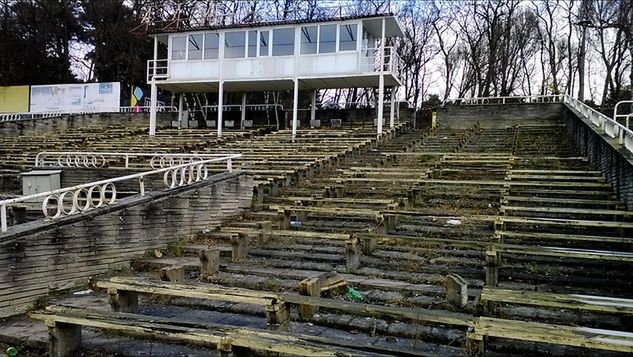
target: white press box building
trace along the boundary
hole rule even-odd
[[[403,31],[396,18],[391,13],[365,16],[344,16],[336,18],[313,20],[299,20],[210,26],[182,31],[159,30],[151,34],[154,39],[154,58],[148,61],[148,83],[151,87],[150,135],[155,134],[157,87],[175,93],[218,93],[218,108],[223,108],[223,93],[228,92],[246,92],[280,90],[294,90],[292,124],[293,136],[297,131],[298,90],[312,90],[311,120],[315,120],[315,106],[316,90],[340,88],[378,88],[376,107],[377,117],[377,133],[382,132],[385,91],[391,90],[390,125],[394,124],[394,93],[401,84],[399,75],[400,59],[393,46],[386,45],[403,36]],[[223,126],[223,110],[217,110],[217,132],[221,137]],[[159,41],[167,45],[167,58],[158,58]],[[242,97],[242,119],[247,99],[245,93]],[[183,103],[181,94],[179,104],[179,110],[182,114]]]

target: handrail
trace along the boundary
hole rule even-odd
[[[365,48],[361,49],[359,57],[359,72],[381,72],[381,57],[382,47],[373,47],[371,48]],[[394,46],[385,46],[383,55],[384,59],[382,62],[384,72],[388,72],[399,78],[401,70],[401,64],[402,62]]]
[[[462,98],[452,99],[448,99],[443,102],[442,107],[448,104],[457,105],[471,105],[494,104],[509,104],[532,103],[548,103],[563,102],[566,95],[562,94],[556,95],[541,95],[519,96],[508,96],[486,97]]]
[[[618,102],[617,102],[614,108],[613,115],[613,120],[617,120],[617,118],[625,118],[626,120],[626,127],[629,128],[629,118],[633,113],[622,114],[618,114],[618,107],[622,104],[633,104],[633,100],[623,100]]]
[[[261,104],[248,104],[244,106],[247,108],[255,108],[255,110],[259,110],[257,109],[262,107],[268,109],[269,107],[276,108],[279,110],[283,111],[284,109],[283,105],[281,104],[268,104],[265,103]],[[227,109],[234,108],[240,108],[243,106],[239,104],[223,104],[223,111],[227,111]],[[212,111],[217,111],[218,107],[217,103],[216,105],[204,105],[199,108],[204,109]]]
[[[4,113],[0,114],[0,122],[8,122],[38,119],[43,119],[60,117],[64,115],[103,113],[126,113],[149,112],[150,108],[149,106],[120,106],[118,107],[84,107],[75,111],[69,110],[59,110],[40,112]],[[157,106],[157,112],[176,112],[177,108],[173,106]]]
[[[168,167],[202,161],[206,159],[226,156],[226,154],[171,153],[118,152],[56,151],[44,151],[37,154],[35,160],[35,167],[53,166],[60,167],[83,168],[100,168],[105,167],[109,159],[122,159],[125,161],[124,168],[130,168],[130,159],[139,158],[151,158],[149,161],[149,166],[154,169]]]
[[[633,131],[626,126],[619,123],[613,118],[611,118],[595,110],[577,99],[570,96],[565,96],[565,104],[579,112],[595,126],[599,128],[604,133],[613,139],[617,139],[617,142],[625,147],[629,152],[633,153]]]
[[[209,178],[207,164],[216,162],[227,161],[227,172],[232,172],[232,160],[241,157],[241,154],[229,154],[221,157],[187,163],[119,177],[63,188],[41,193],[4,200],[0,201],[0,225],[2,233],[7,231],[7,207],[12,204],[34,200],[44,197],[42,208],[45,218],[55,219],[64,216],[82,213],[100,207],[116,203],[116,188],[114,183],[138,178],[140,196],[145,196],[145,187],[144,178],[150,175],[163,174],[163,181],[168,189],[185,186]],[[51,202],[56,204],[55,214],[51,216],[49,212]],[[98,194],[98,199],[94,198],[92,194]]]

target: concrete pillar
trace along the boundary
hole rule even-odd
[[[220,81],[218,87],[218,104],[217,125],[217,136],[220,137],[222,136],[223,116],[223,81]]]
[[[384,69],[385,47],[385,18],[382,18],[381,35],[381,41],[379,53],[380,58],[379,83],[377,103],[377,133],[381,134],[383,130],[383,118],[384,114],[383,110],[384,94]]]
[[[138,309],[138,293],[114,289],[110,288],[112,289],[108,289],[109,302],[114,312],[132,313],[136,313]]]
[[[301,295],[306,296],[316,297],[320,297],[320,293],[321,287],[319,278],[306,278],[300,282],[299,291]],[[299,304],[299,315],[302,320],[307,320],[311,319],[316,312],[318,308],[317,306],[306,304]]]
[[[53,322],[48,326],[49,334],[49,353],[51,357],[60,357],[75,356],[76,352],[81,346],[81,331],[82,327],[78,325],[57,322]]]
[[[178,109],[178,128],[181,129],[183,128],[183,119],[188,120],[188,117],[187,119],[183,118],[184,96],[183,92],[179,94]],[[188,122],[187,125],[184,125],[188,127]]]
[[[316,118],[316,112],[315,114],[316,108],[316,99],[317,91],[315,90],[313,90],[311,94],[311,101],[310,118],[311,122],[315,120]]]
[[[154,61],[153,63],[154,67],[152,71],[152,75],[150,89],[150,116],[149,135],[154,136],[156,132],[157,112],[157,86],[155,80],[157,64],[158,50],[158,40],[157,36],[154,36],[154,50],[153,57]]]
[[[453,305],[460,308],[467,306],[468,302],[468,287],[467,283],[463,278],[456,274],[450,274],[446,276],[445,282],[446,294],[448,302]]]
[[[201,266],[200,277],[204,279],[210,276],[217,275],[219,271],[220,251],[216,248],[208,248],[210,249],[199,250],[199,257],[201,262]]]
[[[185,274],[184,267],[180,265],[173,265],[175,266],[165,267],[161,268],[160,273],[160,279],[163,281],[167,281],[175,283],[179,283],[185,281]]]
[[[346,264],[347,272],[352,273],[356,272],[360,266],[361,260],[361,246],[358,241],[358,239],[353,239],[345,241],[345,248]]]
[[[362,252],[363,254],[367,255],[371,255],[375,249],[377,245],[377,239],[375,238],[364,238],[361,240]]]
[[[396,103],[395,99],[397,92],[397,87],[392,87],[391,90],[390,112],[390,128],[394,128],[395,124],[395,107]]]
[[[293,103],[292,124],[292,134],[293,140],[296,136],[297,131],[298,111],[298,101],[299,83],[297,78],[295,78],[294,81]]]
[[[244,234],[239,234],[231,237],[232,253],[232,262],[236,263],[242,261],[247,257],[248,251],[248,237]]]
[[[247,101],[246,93],[244,93],[242,94],[241,113],[241,119],[240,124],[241,122],[240,129],[243,130],[244,128],[244,123],[246,119],[246,99]]]

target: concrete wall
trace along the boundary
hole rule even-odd
[[[479,123],[482,128],[505,128],[524,123],[529,123],[533,125],[537,123],[548,124],[552,124],[560,121],[563,108],[563,103],[536,103],[534,104],[496,104],[474,105],[448,105],[437,109],[437,119],[438,123],[441,127],[462,128],[467,128],[472,127],[475,123]]]
[[[61,117],[41,119],[35,119],[13,122],[0,122],[0,137],[6,137],[42,133],[46,132],[81,128],[83,127],[99,125],[105,127],[115,125],[119,126],[130,125],[145,125],[149,128],[149,113],[120,113],[116,114],[100,114],[70,115]],[[162,126],[170,126],[173,119],[177,117],[177,113],[158,113],[157,125]]]
[[[105,273],[111,268],[125,264],[135,257],[142,255],[146,250],[161,247],[213,226],[251,206],[253,183],[252,178],[236,173],[226,173],[188,187],[149,193],[144,197],[137,196],[122,199],[115,205],[97,209],[81,215],[72,216],[52,221],[41,220],[11,227],[8,232],[0,234],[0,317],[23,312],[39,298],[45,296],[52,291],[69,288],[86,283],[89,277]]]
[[[582,118],[578,112],[565,106],[563,112],[563,117],[568,129],[569,133],[575,141],[581,155],[587,156],[592,164],[604,174],[609,183],[611,183],[618,198],[623,201],[628,209],[633,209],[633,155],[615,140],[599,132],[597,128],[589,121]]]

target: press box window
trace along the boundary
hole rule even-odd
[[[219,33],[205,33],[204,48],[204,59],[218,59],[219,53]]]
[[[202,59],[202,46],[203,34],[195,34],[193,35],[189,35],[188,38],[189,43],[188,44],[188,60],[198,60]]]
[[[318,26],[307,26],[301,28],[301,41],[300,54],[317,54],[317,38]]]
[[[225,33],[225,49],[224,58],[244,58],[246,45],[245,40],[245,31],[239,31],[237,32],[229,32]]]
[[[247,52],[248,57],[256,57],[257,55],[257,31],[249,31],[248,34],[248,54]]]
[[[275,56],[294,55],[294,28],[286,28],[284,29],[277,29],[273,30],[273,40],[272,55]]]
[[[339,51],[343,51],[356,50],[357,46],[357,24],[351,24],[349,25],[340,25]]]
[[[261,31],[259,34],[259,56],[268,56],[269,54],[269,31]]]
[[[186,42],[187,40],[185,36],[180,36],[178,37],[173,37],[172,40],[172,55],[171,59],[174,60],[182,60],[186,59]]]
[[[322,25],[320,27],[319,44],[319,48],[318,53],[331,53],[336,51],[336,33],[337,25]]]

